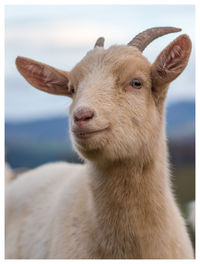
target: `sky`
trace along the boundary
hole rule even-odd
[[[71,99],[63,97],[46,94],[30,86],[17,71],[15,65],[15,59],[18,55],[34,59],[64,70],[70,70],[75,64],[81,60],[88,50],[92,49],[97,38],[100,36],[105,36],[105,48],[115,44],[126,44],[138,33],[151,27],[162,26],[170,26],[182,28],[182,33],[169,34],[153,41],[145,50],[143,53],[148,59],[152,63],[163,49],[180,34],[185,33],[189,35],[193,44],[192,53],[187,67],[183,73],[171,84],[167,99],[168,104],[182,100],[194,100],[195,92],[195,5],[105,5],[63,5],[39,5],[17,5],[19,6],[10,5],[5,7],[5,114],[6,120],[18,121],[61,115],[66,115]]]

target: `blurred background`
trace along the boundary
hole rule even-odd
[[[167,120],[167,134],[169,146],[173,185],[176,198],[184,216],[187,220],[190,233],[194,244],[193,212],[195,195],[194,191],[195,181],[195,59],[195,7],[191,5],[100,5],[91,5],[75,6],[71,5],[59,6],[50,5],[42,6],[33,5],[25,6],[6,6],[5,11],[5,136],[6,161],[14,171],[14,175],[29,169],[50,161],[65,160],[72,162],[81,162],[72,147],[68,130],[68,108],[71,102],[68,98],[50,95],[37,90],[30,86],[17,71],[15,65],[15,60],[18,55],[34,59],[64,70],[70,70],[92,47],[99,36],[105,36],[105,48],[113,44],[126,44],[138,33],[150,27],[163,26],[172,26],[182,28],[182,32],[189,35],[193,44],[192,52],[188,66],[182,75],[171,84],[168,95],[166,116]],[[159,53],[175,38],[182,33],[165,35],[156,40],[146,48],[143,54],[153,63]]]

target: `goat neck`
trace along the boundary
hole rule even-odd
[[[154,157],[149,157],[152,162],[142,162],[141,156],[130,160],[114,162],[105,165],[92,163],[88,163],[88,167],[91,175],[91,186],[93,197],[95,212],[95,220],[98,228],[95,232],[94,242],[96,240],[97,245],[95,254],[102,258],[148,258],[151,254],[151,250],[147,251],[145,247],[151,248],[151,243],[155,244],[157,233],[156,229],[160,226],[164,234],[168,222],[167,211],[170,203],[173,205],[173,199],[170,190],[167,156],[167,151],[163,152],[163,145],[166,145],[164,139],[157,146],[154,153],[156,153]],[[157,239],[158,243],[160,243],[160,238]],[[159,158],[161,154],[162,160]],[[160,151],[162,147],[162,154]]]

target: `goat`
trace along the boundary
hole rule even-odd
[[[15,174],[11,167],[10,166],[6,161],[5,163],[5,182],[6,184],[13,180],[14,178],[15,180]]]
[[[187,221],[192,231],[195,232],[195,201],[190,201],[187,205]]]
[[[142,54],[146,46],[155,39],[166,34],[180,31],[180,29],[170,27],[150,28],[139,34],[126,45],[116,45],[104,50],[104,38],[99,38],[96,42],[94,48],[69,72],[63,71],[42,63],[23,57],[17,57],[16,64],[19,71],[29,83],[38,89],[53,94],[68,96],[73,99],[70,109],[70,131],[73,144],[76,150],[85,161],[85,165],[76,165],[63,162],[47,164],[23,174],[17,179],[9,184],[6,191],[6,258],[57,258],[116,259],[120,258],[139,259],[185,259],[194,257],[191,243],[186,229],[184,220],[176,204],[171,187],[165,129],[165,100],[169,84],[182,73],[188,62],[191,50],[191,42],[188,36],[183,34],[178,37],[163,50],[152,65]]]

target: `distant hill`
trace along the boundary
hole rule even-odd
[[[7,161],[10,163],[13,168],[24,167],[34,167],[49,161],[66,160],[76,162],[80,162],[80,160],[72,147],[69,134],[68,117],[62,117],[24,122],[6,122],[5,127],[5,141]],[[173,149],[179,149],[177,142],[192,145],[192,150],[194,147],[195,115],[195,103],[192,101],[187,101],[169,105],[167,108],[167,134],[170,142],[176,142],[173,145]],[[183,152],[184,147],[181,147],[181,152]]]
[[[183,101],[173,104],[169,105],[167,108],[167,114],[166,118],[167,122],[167,133],[169,138],[173,140],[185,140],[189,139],[194,138],[195,130],[195,102],[193,101]]]
[[[34,167],[49,161],[63,160],[67,160],[75,162],[80,162],[78,157],[72,148],[69,134],[68,121],[68,117],[62,118],[59,117],[57,118],[31,121],[27,122],[6,122],[5,127],[5,135],[6,157],[11,166],[15,168],[18,167]]]

